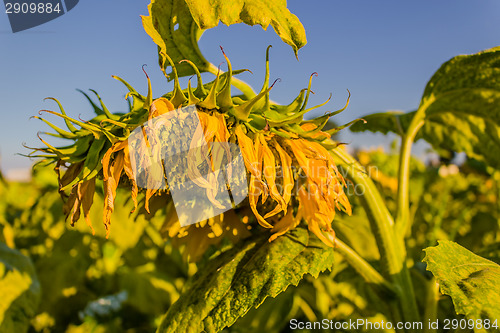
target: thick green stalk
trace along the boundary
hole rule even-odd
[[[410,171],[410,162],[412,146],[417,133],[424,123],[425,112],[429,105],[434,102],[434,98],[432,97],[425,101],[419,108],[412,120],[406,132],[402,137],[399,160],[398,186],[397,199],[397,206],[396,223],[397,235],[403,240],[410,225],[409,189]]]
[[[424,332],[429,333],[437,332],[437,329],[433,329],[429,327],[428,322],[435,322],[437,319],[438,302],[440,295],[439,289],[439,285],[434,278],[428,282],[427,294],[425,307],[425,311]]]
[[[403,314],[404,320],[414,322],[419,321],[419,315],[414,292],[408,269],[406,265],[406,250],[403,242],[399,240],[393,227],[394,224],[393,219],[386,206],[377,188],[364,169],[355,159],[341,148],[338,148],[331,151],[338,165],[342,167],[347,173],[349,179],[355,186],[359,186],[363,189],[363,193],[359,197],[361,203],[366,212],[377,242],[381,256],[381,261],[382,265],[385,269],[385,273],[392,281],[400,302]]]
[[[337,238],[335,241],[336,251],[341,254],[348,263],[364,278],[367,283],[371,283],[382,287],[382,291],[386,294],[395,294],[393,286],[377,271],[365,260],[349,246]]]

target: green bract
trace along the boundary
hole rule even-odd
[[[197,67],[190,61],[185,60],[197,74],[198,80],[197,87],[193,90],[190,79],[187,89],[180,89],[175,63],[165,54],[165,58],[173,69],[174,91],[162,95],[176,107],[196,105],[199,111],[210,112],[216,111],[225,115],[230,123],[244,123],[253,133],[269,131],[284,138],[300,137],[320,143],[330,148],[336,146],[325,136],[317,136],[331,117],[344,110],[347,106],[349,98],[345,107],[335,112],[329,112],[324,115],[311,120],[304,120],[305,114],[326,104],[330,99],[319,105],[308,107],[308,99],[311,92],[312,74],[307,89],[302,90],[295,100],[288,105],[279,105],[270,103],[269,94],[274,84],[269,87],[269,47],[266,58],[267,69],[265,82],[261,92],[249,100],[243,96],[231,96],[232,76],[246,71],[242,70],[233,71],[227,56],[228,71],[217,75],[213,81],[203,84]],[[129,103],[129,112],[125,114],[111,113],[96,92],[92,90],[98,99],[99,105],[94,102],[86,93],[82,92],[93,107],[96,117],[87,121],[77,120],[69,116],[56,98],[48,98],[57,102],[61,113],[43,109],[39,113],[49,113],[63,118],[67,126],[67,130],[61,129],[44,118],[33,116],[49,125],[57,133],[44,133],[57,137],[75,141],[74,144],[63,147],[55,147],[41,139],[48,147],[33,149],[45,154],[30,154],[31,157],[39,157],[43,159],[40,163],[60,161],[68,163],[85,162],[84,168],[75,181],[66,185],[63,190],[68,189],[79,181],[89,179],[96,175],[102,167],[99,163],[107,149],[113,144],[127,139],[131,131],[145,122],[148,118],[150,108],[153,101],[151,84],[148,76],[148,96],[142,95],[120,77],[113,77],[124,84],[129,91],[126,96]],[[327,130],[328,134],[332,135],[353,122],[342,126]],[[314,130],[304,130],[300,125],[313,124]]]

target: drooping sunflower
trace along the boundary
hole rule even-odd
[[[231,77],[243,71],[233,71],[229,60],[224,53],[228,67],[228,72],[217,74],[212,82],[203,85],[198,68],[187,60],[197,74],[197,87],[193,90],[190,79],[187,89],[181,90],[175,66],[167,54],[163,55],[172,69],[175,89],[159,98],[153,100],[151,83],[148,76],[148,94],[144,97],[122,79],[117,77],[128,89],[129,113],[115,114],[110,112],[96,93],[100,106],[91,101],[97,116],[87,122],[74,119],[68,116],[58,101],[60,112],[41,110],[63,118],[68,128],[64,130],[39,117],[56,131],[53,135],[74,141],[70,146],[56,148],[42,139],[47,147],[34,149],[42,153],[33,155],[43,159],[37,163],[54,164],[59,180],[59,191],[64,201],[64,212],[72,225],[79,219],[82,211],[88,225],[92,228],[89,212],[93,202],[97,180],[102,178],[104,193],[103,223],[109,235],[117,188],[121,185],[129,188],[136,209],[142,199],[146,213],[152,215],[159,209],[166,209],[166,220],[161,231],[178,244],[185,244],[192,260],[196,260],[210,244],[216,244],[226,237],[234,241],[249,234],[259,228],[270,229],[270,242],[305,221],[312,232],[328,246],[335,247],[335,234],[331,224],[337,210],[351,214],[351,207],[344,191],[346,183],[328,151],[339,146],[330,136],[349,124],[329,130],[323,130],[329,119],[346,108],[309,120],[303,119],[306,113],[327,103],[307,108],[313,74],[307,87],[288,105],[277,105],[270,101],[269,94],[274,84],[269,87],[269,47],[266,53],[266,75],[263,89],[251,98],[231,95]],[[206,198],[216,207],[221,204],[220,191],[225,188],[217,174],[221,170],[222,156],[231,161],[231,152],[228,143],[239,147],[245,168],[247,198],[235,208],[192,225],[182,226],[172,203],[171,182],[165,169],[177,167],[185,169],[183,183],[187,181],[204,190]],[[177,142],[177,124],[164,119],[183,119],[182,129],[193,125],[184,111],[189,105],[196,114],[202,129],[187,142]],[[179,157],[164,161],[165,149],[188,150],[188,162],[181,164]],[[130,148],[134,136],[144,136],[143,145]],[[152,135],[148,131],[159,126],[170,127],[170,132],[159,130]],[[136,167],[145,163],[150,160],[147,172],[142,172]],[[229,173],[239,171],[228,169]]]

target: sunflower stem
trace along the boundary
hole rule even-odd
[[[391,283],[388,281],[377,271],[363,258],[359,254],[346,244],[337,238],[335,242],[336,247],[335,248],[337,252],[341,254],[348,263],[364,278],[367,283],[372,283],[382,287],[381,291],[385,294],[395,294],[395,291]]]
[[[412,120],[407,130],[406,134],[402,134],[402,141],[400,151],[399,164],[397,202],[396,225],[397,235],[404,240],[405,235],[410,225],[409,188],[410,172],[410,162],[412,145],[417,133],[424,123],[425,112],[429,105],[434,102],[434,98],[431,97],[421,105]]]
[[[438,319],[437,318],[438,303],[440,295],[439,289],[439,285],[435,279],[436,278],[432,278],[432,280],[428,282],[427,294],[425,308],[425,322],[429,323],[434,322]],[[437,332],[437,329],[433,329],[428,325],[424,325],[425,327],[424,333],[432,333]]]
[[[364,191],[359,197],[361,204],[365,210],[376,239],[381,257],[381,264],[384,269],[383,274],[392,281],[393,287],[400,302],[404,320],[408,322],[416,322],[420,320],[420,317],[417,306],[414,291],[410,277],[409,271],[406,265],[406,249],[402,240],[397,235],[395,231],[393,219],[379,191],[362,166],[349,154],[341,148],[330,150],[339,166],[345,170],[349,178],[355,185],[359,185]]]

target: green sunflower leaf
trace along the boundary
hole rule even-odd
[[[215,27],[221,22],[227,26],[238,23],[244,23],[252,26],[258,24],[265,30],[270,24],[282,40],[293,48],[296,55],[299,49],[307,43],[306,38],[305,30],[298,18],[288,10],[286,0],[278,0],[274,1],[264,0],[241,0],[235,1],[213,0],[186,0],[194,20],[201,29],[207,29]]]
[[[150,0],[149,11],[149,16],[142,16],[142,22],[146,32],[158,46],[160,57],[160,66],[165,62],[162,53],[168,54],[175,64],[180,77],[194,75],[194,70],[186,63],[177,64],[184,59],[192,61],[201,72],[207,72],[212,65],[206,60],[200,51],[198,41],[204,30],[216,27],[220,21],[227,25],[239,23],[245,23],[252,26],[257,24],[262,26],[265,31],[270,24],[285,43],[291,45],[296,55],[299,49],[306,44],[305,30],[298,18],[287,9],[286,1],[242,0],[236,2],[199,0]]]
[[[165,62],[161,53],[168,54],[176,65],[177,72],[180,77],[196,74],[192,67],[187,63],[179,63],[179,61],[186,59],[192,61],[198,68],[202,72],[208,71],[210,64],[201,53],[198,46],[198,41],[203,32],[195,22],[185,1],[179,0],[152,0],[148,7],[149,12],[149,16],[142,16],[142,22],[146,32],[158,46],[160,67]]]
[[[427,269],[433,273],[440,285],[441,293],[451,296],[457,313],[465,315],[469,319],[483,319],[483,324],[485,319],[489,319],[493,322],[495,319],[500,320],[500,266],[493,262],[483,258],[473,253],[454,242],[444,240],[439,242],[438,246],[425,249],[426,255],[423,261],[427,263]]]
[[[35,316],[38,307],[40,296],[40,285],[36,276],[34,267],[29,258],[23,255],[19,251],[8,248],[4,243],[0,243],[0,323],[0,332],[27,332],[31,318]]]
[[[422,138],[432,144],[434,148],[459,152],[465,152],[469,156],[482,161],[495,168],[500,168],[500,135],[500,46],[476,54],[456,56],[442,65],[427,84],[420,105],[420,109],[425,108],[423,115],[424,124],[416,138]],[[404,133],[417,111],[407,113],[390,112],[373,114],[365,117],[367,124],[357,123],[350,128],[354,132],[364,131]]]
[[[354,124],[349,128],[353,132],[362,132],[364,131],[379,132],[383,134],[387,134],[391,132],[401,135],[405,133],[410,123],[413,118],[415,111],[407,113],[400,111],[388,111],[386,112],[382,112],[370,114],[362,118],[366,121],[366,123],[360,122]]]
[[[168,310],[157,332],[217,332],[232,324],[252,308],[257,307],[269,296],[274,297],[286,290],[289,285],[297,285],[305,274],[310,274],[316,278],[320,272],[333,267],[333,249],[327,247],[304,227],[301,226],[271,242],[267,242],[269,235],[260,235],[255,238],[248,239],[240,245],[225,252],[210,260],[191,280],[186,291],[181,295],[179,300]]]

